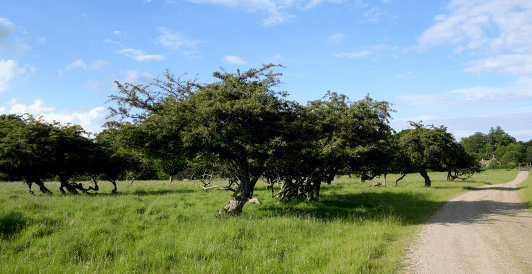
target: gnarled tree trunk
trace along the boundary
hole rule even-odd
[[[419,172],[421,176],[425,179],[425,187],[431,187],[431,181],[425,169],[426,168],[421,168]]]
[[[252,198],[253,194],[253,190],[260,176],[261,176],[265,169],[259,169],[250,179],[247,160],[243,160],[238,166],[239,172],[239,180],[240,182],[238,186],[235,190],[230,200],[226,203],[225,207],[219,210],[216,216],[230,216],[237,215],[241,213],[244,206],[248,200]]]
[[[27,181],[26,181],[30,187],[30,193],[33,194],[31,190],[31,184],[32,182],[39,186],[41,192],[46,195],[53,195],[53,191],[52,193],[48,188],[47,189],[43,182],[39,179],[33,179],[35,180]]]

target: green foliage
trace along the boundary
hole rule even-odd
[[[415,167],[425,180],[425,186],[430,187],[432,182],[427,174],[428,169],[435,171],[446,171],[448,174],[448,178],[453,179],[461,177],[465,179],[480,171],[480,167],[479,163],[475,161],[474,157],[465,151],[464,147],[460,144],[456,143],[452,134],[447,132],[447,128],[443,126],[438,127],[430,126],[425,126],[420,123],[409,122],[415,128],[404,130],[400,135],[399,140],[399,144],[402,153],[404,153],[409,160],[411,166]]]
[[[114,181],[126,170],[124,166],[131,167],[132,155],[125,155],[124,152],[111,151],[111,147],[103,145],[103,143],[95,143],[80,126],[68,124],[64,125],[57,122],[48,123],[41,118],[35,119],[30,115],[24,117],[13,115],[1,115],[0,120],[0,171],[6,177],[23,179],[30,188],[29,192],[33,194],[31,187],[33,183],[37,184],[42,192],[46,194],[53,194],[42,182],[47,178],[57,178],[61,183],[60,191],[66,195],[65,189],[72,194],[79,194],[78,190],[84,192],[91,190],[98,191],[97,180],[98,176],[102,174]],[[95,186],[86,189],[80,184],[70,181],[86,175],[92,176]]]
[[[478,132],[471,136],[462,139],[460,143],[470,152],[476,155],[477,161],[482,159],[487,160],[494,158],[500,162],[505,168],[514,167],[519,163],[525,162],[529,163],[532,162],[532,142],[522,143],[524,142],[516,142],[516,139],[507,133],[499,126],[491,129],[488,134],[484,134]]]
[[[252,197],[255,184],[263,174],[267,180],[283,181],[286,187],[282,199],[306,195],[309,200],[318,196],[321,182],[330,183],[340,169],[348,167],[363,170],[370,162],[368,156],[366,161],[355,160],[366,156],[370,150],[376,148],[377,143],[391,134],[391,129],[388,124],[390,113],[389,103],[372,100],[369,96],[357,102],[352,102],[344,95],[328,92],[324,99],[309,102],[307,106],[302,106],[295,102],[286,100],[287,92],[277,92],[272,89],[280,84],[279,75],[272,69],[283,66],[270,64],[258,69],[251,69],[245,72],[228,73],[224,71],[212,73],[217,82],[206,84],[199,84],[194,81],[183,82],[167,72],[165,81],[157,80],[154,84],[143,86],[117,83],[122,95],[110,97],[120,106],[117,110],[110,107],[111,113],[131,122],[108,123],[108,128],[115,131],[121,147],[131,148],[156,161],[157,167],[170,175],[175,174],[190,166],[202,173],[230,178],[230,184],[225,188],[235,191],[231,201],[221,212],[239,212],[247,199]]]

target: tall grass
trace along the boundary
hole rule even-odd
[[[198,183],[157,181],[139,182],[130,187],[125,183],[119,183],[119,195],[111,196],[111,185],[103,183],[99,194],[80,196],[30,196],[22,183],[0,183],[0,273],[393,273],[399,270],[406,249],[418,227],[447,200],[456,195],[482,185],[504,183],[513,180],[517,171],[487,171],[488,181],[483,180],[483,173],[465,182],[448,182],[441,178],[441,173],[431,173],[433,188],[424,188],[423,178],[417,175],[408,175],[397,187],[375,188],[345,176],[322,188],[322,197],[315,201],[294,200],[277,204],[270,191],[261,184],[255,192],[262,204],[247,204],[242,215],[231,218],[215,218],[215,214],[229,198],[232,193],[213,190],[207,192],[200,189]],[[46,183],[50,189],[57,190],[59,183]],[[387,180],[391,182],[397,175],[390,175]]]

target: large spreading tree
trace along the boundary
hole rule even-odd
[[[253,195],[253,189],[262,176],[270,181],[282,181],[282,187],[277,196],[287,199],[304,196],[308,199],[318,198],[321,182],[330,183],[339,170],[349,166],[362,169],[368,163],[352,160],[364,156],[391,132],[388,122],[390,110],[388,102],[378,102],[368,97],[353,103],[345,96],[330,92],[321,100],[312,101],[306,106],[285,99],[288,93],[275,91],[281,74],[272,70],[280,65],[268,64],[259,69],[253,69],[243,72],[229,73],[225,71],[216,72],[212,75],[218,81],[208,84],[199,84],[195,81],[183,81],[166,72],[164,81],[157,79],[154,83],[142,86],[116,82],[121,94],[112,96],[110,100],[118,104],[117,108],[110,108],[113,116],[119,116],[121,122],[113,124],[122,132],[121,137],[127,145],[169,167],[181,167],[192,166],[202,169],[210,167],[229,179],[229,183],[224,189],[233,191],[233,195],[224,208],[219,211],[218,215],[231,215],[240,213],[244,205]]]

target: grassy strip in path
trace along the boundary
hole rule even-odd
[[[518,186],[520,194],[519,196],[522,202],[532,211],[532,171],[529,171],[529,174],[527,180],[522,183]]]
[[[119,185],[120,195],[110,197],[111,185],[103,183],[99,194],[84,196],[31,197],[22,183],[0,183],[0,273],[318,273],[393,273],[398,271],[406,249],[418,227],[447,200],[456,195],[482,185],[510,182],[517,173],[513,171],[490,171],[487,181],[483,181],[483,174],[477,175],[471,180],[463,182],[448,182],[443,180],[440,173],[430,173],[434,188],[426,188],[420,175],[409,175],[396,187],[372,188],[346,176],[322,187],[322,199],[315,201],[290,201],[276,205],[270,191],[262,185],[254,192],[263,204],[247,204],[241,216],[230,218],[214,218],[215,214],[230,197],[230,192],[201,190],[196,182],[175,182],[171,184],[161,181],[139,182],[128,188],[126,182]],[[58,183],[49,183],[49,188],[57,193]],[[392,175],[387,178],[391,183],[396,176]]]

